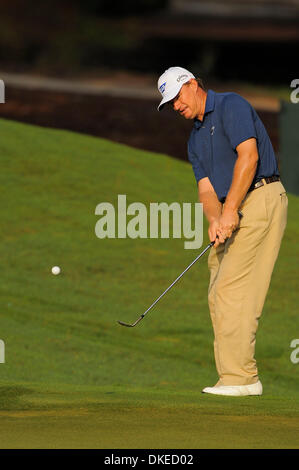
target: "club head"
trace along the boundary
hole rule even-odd
[[[118,321],[119,324],[126,327],[133,327],[133,325],[125,323],[126,322]]]

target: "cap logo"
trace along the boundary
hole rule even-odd
[[[186,78],[188,78],[188,75],[186,74],[182,74],[184,75],[180,75],[177,79],[177,82],[179,82]]]
[[[159,88],[160,92],[163,93],[164,93],[166,85],[166,82],[164,82]]]

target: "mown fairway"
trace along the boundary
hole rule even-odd
[[[106,201],[117,205],[117,194],[127,194],[127,203],[142,202],[148,207],[150,202],[195,202],[197,198],[195,181],[190,165],[163,155],[152,154],[102,140],[68,132],[47,129],[1,120],[1,281],[0,338],[5,341],[6,363],[0,365],[0,448],[299,448],[299,365],[290,361],[290,342],[299,336],[298,305],[298,198],[289,194],[289,222],[258,331],[256,355],[265,392],[262,397],[224,398],[202,395],[200,389],[217,381],[213,355],[213,337],[207,302],[208,272],[206,254],[160,302],[135,329],[127,329],[117,325],[117,320],[134,322],[198,254],[199,250],[184,250],[184,239],[98,239],[95,234],[96,205]],[[58,276],[53,276],[50,269],[58,264],[63,272]],[[202,250],[208,242],[205,229]]]

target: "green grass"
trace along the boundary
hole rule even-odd
[[[197,250],[184,250],[183,239],[98,239],[95,235],[96,205],[106,201],[116,204],[118,194],[127,194],[127,203],[142,202],[148,207],[150,202],[195,202],[197,197],[194,177],[189,164],[161,155],[141,151],[93,137],[21,124],[1,119],[1,229],[0,338],[5,341],[6,363],[0,365],[0,448],[279,448],[298,447],[299,437],[298,381],[299,365],[290,361],[290,341],[299,337],[298,310],[298,198],[289,194],[289,221],[258,330],[256,355],[265,393],[262,397],[224,398],[200,394],[201,389],[217,381],[213,353],[213,337],[207,302],[208,271],[206,258],[197,263],[135,329],[125,329],[117,324],[117,319],[133,322],[197,255]],[[58,264],[63,272],[58,276],[53,276],[50,269]],[[203,247],[208,242],[205,230]]]

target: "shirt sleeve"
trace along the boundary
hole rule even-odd
[[[193,170],[196,180],[197,184],[200,179],[201,179],[208,176],[203,166],[198,157],[193,151],[189,141],[188,146],[188,158],[192,165]]]
[[[239,144],[251,138],[257,138],[257,133],[255,127],[255,120],[254,111],[251,105],[243,98],[239,94],[232,93],[223,99],[223,112],[222,114],[224,127],[224,131],[228,138],[234,151]]]

